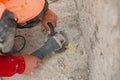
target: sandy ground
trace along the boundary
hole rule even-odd
[[[69,44],[68,48],[65,52],[61,53],[48,55],[44,60],[44,62],[33,74],[29,75],[20,75],[16,74],[16,75],[10,78],[4,78],[4,80],[120,80],[120,9],[120,1],[118,0],[48,0],[50,4],[49,7],[57,14],[58,18],[57,24],[56,31],[64,31],[67,35],[69,40]],[[25,37],[27,41],[26,45],[22,52],[26,51],[30,51],[33,52],[44,44],[46,36],[46,32],[43,32],[43,28],[40,24],[35,27],[30,29],[18,30],[17,31],[17,35],[19,34]],[[17,39],[16,42],[17,47],[15,48],[20,48],[22,41],[19,39]]]
[[[77,4],[78,4],[79,14],[79,19],[81,30],[83,34],[86,50],[86,52],[88,55],[89,70],[90,70],[89,76],[89,80],[120,80],[120,0],[76,0]]]
[[[4,78],[4,80],[87,80],[88,78],[88,60],[87,55],[85,51],[84,42],[81,32],[80,27],[79,29],[78,16],[79,16],[78,13],[74,0],[49,0],[50,5],[49,5],[52,10],[57,14],[58,18],[57,26],[56,30],[59,31],[63,31],[67,34],[69,41],[68,51],[67,49],[65,52],[58,54],[52,54],[48,56],[44,59],[44,62],[33,74],[29,75],[16,75],[10,78]],[[34,51],[44,44],[45,39],[46,35],[46,33],[42,31],[43,29],[41,25],[42,24],[40,24],[35,27],[30,29],[18,30],[17,33],[25,37],[27,41],[26,45],[23,51],[29,51],[33,52]],[[20,39],[16,41],[18,42],[17,43],[16,42],[18,49],[21,44],[22,43]]]

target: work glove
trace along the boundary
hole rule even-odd
[[[13,47],[14,43],[15,31],[16,31],[17,19],[15,15],[11,12],[5,9],[1,15],[0,24],[0,50],[2,53],[6,53],[10,52]]]
[[[55,28],[56,26],[57,18],[56,14],[49,9],[48,9],[45,14],[41,21],[41,22],[48,34],[51,34],[51,30]],[[48,25],[48,23],[51,23],[53,27],[52,26],[52,29],[51,27],[51,26]]]

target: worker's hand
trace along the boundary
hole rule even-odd
[[[51,33],[50,29],[47,23],[49,22],[50,23],[54,26],[52,27],[56,27],[56,24],[57,18],[56,14],[49,9],[48,9],[45,14],[46,15],[42,18],[41,22],[45,29],[48,33],[49,35]]]
[[[26,53],[24,53],[20,56],[23,56],[25,61],[25,69],[24,74],[29,74],[33,73],[35,69],[39,66],[40,62],[41,63],[43,62],[39,59],[38,58]]]

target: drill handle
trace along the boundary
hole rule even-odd
[[[50,37],[55,35],[57,32],[55,32],[54,27],[51,22],[48,22],[47,24],[49,27],[51,32],[50,33],[48,36],[50,36]]]

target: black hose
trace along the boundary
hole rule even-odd
[[[26,40],[24,36],[18,35],[14,37],[17,38],[19,37],[23,39],[23,46],[18,50],[15,51],[19,53],[25,48],[26,42]]]

